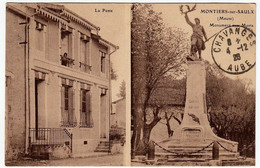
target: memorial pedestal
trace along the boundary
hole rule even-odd
[[[222,146],[231,151],[228,155],[232,155],[232,153],[238,155],[237,151],[238,143],[221,138],[215,135],[212,130],[209,123],[207,115],[206,96],[206,74],[205,65],[203,61],[188,61],[187,66],[186,98],[184,114],[183,121],[179,127],[175,129],[173,136],[161,142],[158,142],[158,144],[169,151],[178,153],[193,152],[197,151],[207,146],[215,141],[219,142]],[[156,147],[156,153],[165,153],[164,149]],[[208,148],[203,150],[206,151],[210,154],[212,146],[211,144]],[[227,150],[221,149],[220,156],[224,151],[226,155],[228,152]],[[170,156],[171,153],[168,152]],[[207,157],[210,158],[210,156]]]

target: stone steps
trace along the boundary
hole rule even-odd
[[[165,158],[169,159],[182,158],[194,158],[211,159],[212,157],[212,153],[196,153],[184,155],[180,155],[169,153],[157,153],[154,155],[158,158]],[[220,153],[219,158],[222,160],[237,160],[237,157],[239,157],[239,153],[229,153],[225,152],[227,153]]]
[[[238,157],[239,155],[238,151],[237,153],[224,152],[220,152],[219,155],[222,156],[234,156]],[[199,156],[197,155],[205,156],[212,155],[212,153],[208,152],[210,153],[195,153],[184,155],[185,156]],[[156,156],[178,156],[178,154],[168,153],[155,153]]]
[[[98,145],[94,151],[95,152],[109,152],[109,141],[101,141]]]
[[[238,160],[234,161],[222,161],[222,166],[253,166],[256,164],[254,163],[256,162],[247,160],[241,161],[236,161]]]
[[[33,159],[48,160],[49,160],[49,156],[50,154],[47,149],[49,147],[46,145],[32,145],[31,150],[31,156]]]
[[[180,158],[182,159],[178,158],[174,158],[172,159],[168,159],[168,162],[204,162],[208,160],[206,159],[192,158]]]
[[[166,151],[160,148],[157,148],[155,155],[158,159],[166,160],[169,162],[204,162],[212,159],[212,145],[206,148],[205,149],[205,145],[197,144],[199,145],[185,145],[181,144],[183,145],[169,145],[169,146],[164,149],[166,149],[171,152],[166,152]],[[220,160],[224,160],[235,161],[239,157],[239,153],[233,153],[225,151],[223,148],[219,148],[219,158]],[[203,150],[198,152],[196,151],[200,150],[203,149]],[[174,153],[169,153],[172,152],[176,152],[176,154]],[[197,153],[192,153],[192,152],[196,152]]]

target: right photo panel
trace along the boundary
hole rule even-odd
[[[255,114],[256,74],[256,5],[247,3],[211,3],[183,4],[178,3],[174,4],[132,4],[131,41],[131,166],[149,166],[153,165],[176,166],[255,166]]]

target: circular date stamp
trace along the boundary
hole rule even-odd
[[[212,57],[216,65],[222,70],[227,73],[232,74],[241,74],[246,72],[253,68],[255,64],[256,48],[256,37],[254,32],[250,29],[249,28],[237,25],[232,25],[234,26],[227,27],[221,30],[215,37],[212,44],[211,51]]]

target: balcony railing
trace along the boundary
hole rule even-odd
[[[67,129],[63,128],[37,128],[39,129],[34,128],[30,128],[29,141],[30,145],[67,145],[70,150],[72,151],[72,135]]]
[[[67,53],[62,54],[64,55],[60,55],[61,59],[61,63],[63,66],[72,67],[74,64],[74,59],[70,58],[70,56],[69,58]]]
[[[85,72],[90,73],[91,70],[92,72],[92,66],[89,65],[85,63],[81,62],[79,62],[79,66],[82,71]]]

